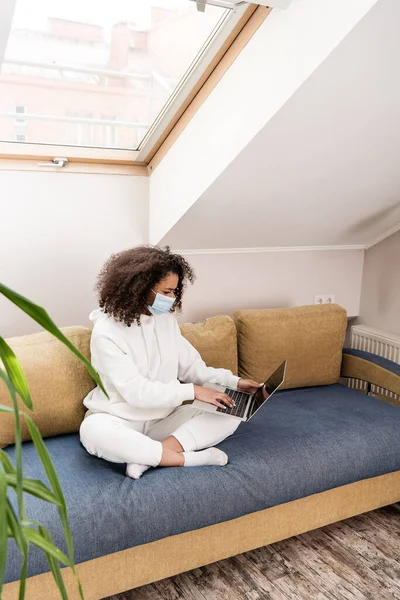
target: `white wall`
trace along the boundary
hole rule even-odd
[[[87,315],[96,305],[94,287],[97,274],[107,258],[113,253],[148,241],[148,179],[139,177],[20,172],[0,172],[0,281],[44,307],[59,326],[78,325],[91,326]],[[363,250],[314,250],[308,251],[201,254],[191,253],[184,254],[198,275],[195,284],[185,293],[183,314],[178,316],[180,322],[194,321],[218,314],[230,314],[241,308],[278,307],[311,304],[315,294],[334,294],[336,302],[345,307],[350,317],[359,314],[359,304],[363,258]],[[7,337],[41,331],[40,327],[23,314],[7,300],[0,296],[0,335]]]
[[[96,277],[103,264],[112,253],[143,243],[148,243],[148,178],[128,176],[25,172],[2,172],[0,174],[0,281],[45,308],[59,326],[77,325],[92,326],[87,315],[97,305],[94,289]],[[0,336],[7,337],[41,331],[40,327],[0,295]]]
[[[335,294],[335,301],[346,309],[349,317],[358,315],[364,255],[364,250],[327,250],[323,251],[305,251],[217,254],[189,254],[184,255],[195,271],[197,278],[193,286],[188,287],[184,297],[182,314],[177,317],[180,322],[193,322],[210,316],[223,314],[232,315],[235,310],[244,309],[286,307],[300,305],[313,304],[315,294]]]
[[[287,10],[273,10],[252,38],[198,111],[151,176],[150,189],[150,241],[156,244],[205,191],[329,54],[376,2],[372,0],[294,0]]]
[[[400,231],[399,231],[366,251],[362,286],[360,316],[358,322],[393,334],[400,335]]]

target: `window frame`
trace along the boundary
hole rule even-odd
[[[120,149],[9,141],[0,141],[0,170],[6,170],[9,161],[9,168],[21,170],[50,170],[39,165],[35,161],[48,162],[55,157],[64,157],[68,159],[68,172],[110,172],[120,174],[150,175],[170,146],[190,120],[199,107],[234,60],[270,12],[271,8],[249,4],[226,16],[217,33],[210,37],[206,47],[196,61],[192,63],[181,82],[144,137],[138,150]],[[213,78],[217,70],[219,75]],[[198,100],[196,109],[194,100]]]

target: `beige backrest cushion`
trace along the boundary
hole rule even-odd
[[[233,320],[228,316],[215,316],[194,324],[184,324],[180,326],[182,335],[197,349],[205,363],[209,366],[216,368],[224,368],[230,370],[236,375],[238,368],[237,343],[236,328]]]
[[[313,305],[290,308],[257,310],[242,310],[235,312],[234,317],[237,329],[239,362],[239,376],[262,382],[285,358],[288,362],[284,388],[325,385],[335,383],[339,381],[343,347],[347,324],[346,310],[337,305]]]
[[[13,350],[21,364],[28,382],[34,408],[33,413],[19,400],[20,408],[30,414],[39,428],[43,437],[78,431],[86,410],[82,403],[83,399],[96,384],[89,374],[85,366],[60,342],[49,333],[44,332],[15,338],[9,338],[7,342]],[[83,327],[67,327],[60,330],[90,360],[90,342],[91,330]],[[5,413],[0,413],[0,448],[15,441],[14,417]],[[0,380],[0,404],[11,405],[11,400],[4,383]],[[22,421],[22,435],[24,440],[30,439],[26,425]]]

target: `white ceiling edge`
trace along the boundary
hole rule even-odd
[[[399,223],[368,243],[355,245],[335,245],[313,246],[297,246],[275,247],[255,247],[233,248],[182,249],[174,250],[177,253],[188,255],[217,254],[238,254],[255,253],[278,252],[300,252],[323,251],[337,251],[360,250],[367,250],[383,241],[399,231],[400,231],[400,223]]]
[[[238,254],[255,253],[278,252],[301,252],[324,251],[337,251],[360,250],[367,250],[388,238],[392,235],[400,231],[400,222],[372,241],[365,244],[351,245],[335,245],[313,246],[297,246],[275,247],[256,247],[234,248],[180,249],[174,251],[174,252],[187,255],[214,254]]]
[[[332,251],[365,250],[367,246],[361,245],[332,245],[330,246],[323,246],[273,247],[224,248],[208,249],[174,249],[174,252],[186,255],[226,254],[243,254],[286,252],[302,252],[325,251]]]
[[[400,223],[397,224],[397,225],[391,228],[377,237],[372,241],[368,243],[365,245],[365,249],[367,249],[371,248],[379,243],[383,241],[392,235],[400,231]]]

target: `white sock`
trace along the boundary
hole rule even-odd
[[[219,449],[214,447],[210,447],[201,451],[194,451],[182,452],[184,459],[184,467],[200,466],[209,465],[222,466],[226,465],[228,461],[228,457],[226,453]]]
[[[136,463],[128,463],[126,469],[126,476],[127,476],[134,479],[139,479],[144,472],[150,468],[150,466]]]

